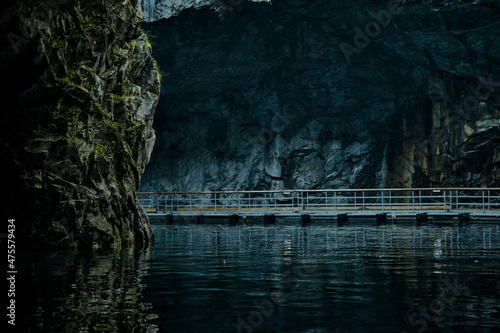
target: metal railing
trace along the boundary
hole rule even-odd
[[[142,206],[150,213],[165,213],[190,215],[205,214],[232,214],[261,215],[266,213],[289,214],[309,213],[314,214],[337,214],[337,212],[347,212],[358,213],[403,211],[412,212],[423,212],[427,211],[448,213],[469,211],[483,213],[500,210],[500,188],[416,188],[414,189],[370,189],[304,190],[240,191],[182,192],[138,192],[137,195]]]

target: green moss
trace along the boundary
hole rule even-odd
[[[107,146],[102,143],[99,143],[99,144],[95,146],[94,151],[97,155],[99,157],[107,161],[111,160],[110,159],[108,151]]]
[[[126,98],[126,96],[120,96],[116,94],[113,94],[115,104],[118,106],[122,106],[123,105]]]
[[[146,124],[144,120],[142,121],[137,121],[133,119],[132,118],[131,122],[133,126],[137,129],[139,129],[141,127],[145,126]]]
[[[110,128],[114,130],[117,137],[121,136],[117,133],[123,131],[124,127],[124,125],[120,122],[113,121],[107,120],[105,120],[105,124]]]
[[[98,115],[99,114],[105,119],[109,117],[108,113],[107,113],[105,108],[101,105],[99,103],[95,102],[94,105],[95,108],[93,109],[97,110]]]

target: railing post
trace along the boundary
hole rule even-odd
[[[334,192],[334,211],[337,211],[337,192]]]
[[[192,194],[189,194],[189,211],[192,212]]]
[[[453,211],[453,190],[450,190],[450,213]]]
[[[381,193],[382,207],[382,212],[384,212],[384,190],[382,190]]]
[[[159,206],[158,197],[158,193],[156,192],[152,194],[152,197],[154,197],[154,199],[152,199],[156,207],[156,211],[159,212]]]
[[[328,211],[328,192],[325,192],[325,213],[329,212]]]
[[[446,190],[443,190],[443,198],[444,208],[444,212],[446,212]]]
[[[357,200],[356,191],[354,191],[354,209],[356,213],[357,211],[357,207],[356,203],[357,205]]]
[[[214,193],[214,212],[217,212],[217,193]]]
[[[267,194],[265,191],[264,196],[264,200],[265,212],[267,212]]]
[[[485,210],[485,201],[484,190],[482,190],[482,202],[483,214]]]
[[[458,190],[455,190],[455,209],[458,210],[459,203],[458,198]]]
[[[392,192],[393,191],[389,190],[389,208],[391,212],[392,210]]]
[[[366,192],[362,191],[362,211],[366,210],[365,209],[365,193]]]
[[[421,212],[422,208],[421,193],[421,190],[419,190],[419,209]]]
[[[308,193],[310,192],[306,192],[306,210],[309,211],[309,200]]]
[[[453,212],[453,190],[450,190],[450,213]]]
[[[411,190],[412,202],[412,210],[414,213],[415,209],[414,196],[414,190]]]
[[[490,211],[491,204],[490,199],[490,190],[488,190],[488,211]]]

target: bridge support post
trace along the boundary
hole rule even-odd
[[[305,214],[301,215],[302,226],[306,226],[310,224],[311,220],[311,216],[308,214]]]
[[[338,214],[337,217],[337,224],[338,226],[342,226],[348,223],[348,215],[344,213],[345,214]]]
[[[423,223],[428,223],[428,217],[427,213],[416,214],[416,224],[419,225]]]
[[[461,227],[465,224],[469,223],[470,221],[470,213],[463,213],[459,214],[459,227]]]
[[[196,218],[196,223],[199,224],[204,224],[205,218],[205,216],[203,215],[197,215]]]
[[[264,224],[267,225],[271,224],[275,224],[275,215],[273,214],[265,214],[264,217]]]
[[[173,225],[173,214],[167,213],[166,212],[165,219],[165,224],[168,225]]]
[[[239,223],[240,217],[239,215],[231,215],[228,217],[229,223],[230,226],[235,226]]]
[[[381,213],[376,215],[376,220],[377,226],[379,226],[387,223],[387,215],[385,213]]]

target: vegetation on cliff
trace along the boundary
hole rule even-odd
[[[2,4],[4,14],[1,22],[2,40],[1,51],[2,73],[7,78],[6,97],[2,113],[3,134],[2,149],[7,164],[4,175],[8,185],[7,214],[16,219],[24,238],[32,244],[56,247],[91,246],[113,246],[134,241],[145,242],[151,239],[148,218],[138,203],[135,193],[141,176],[148,161],[155,138],[152,128],[153,116],[160,90],[158,66],[151,56],[151,47],[144,32],[140,28],[142,14],[135,1],[63,0],[48,2],[26,0]]]

